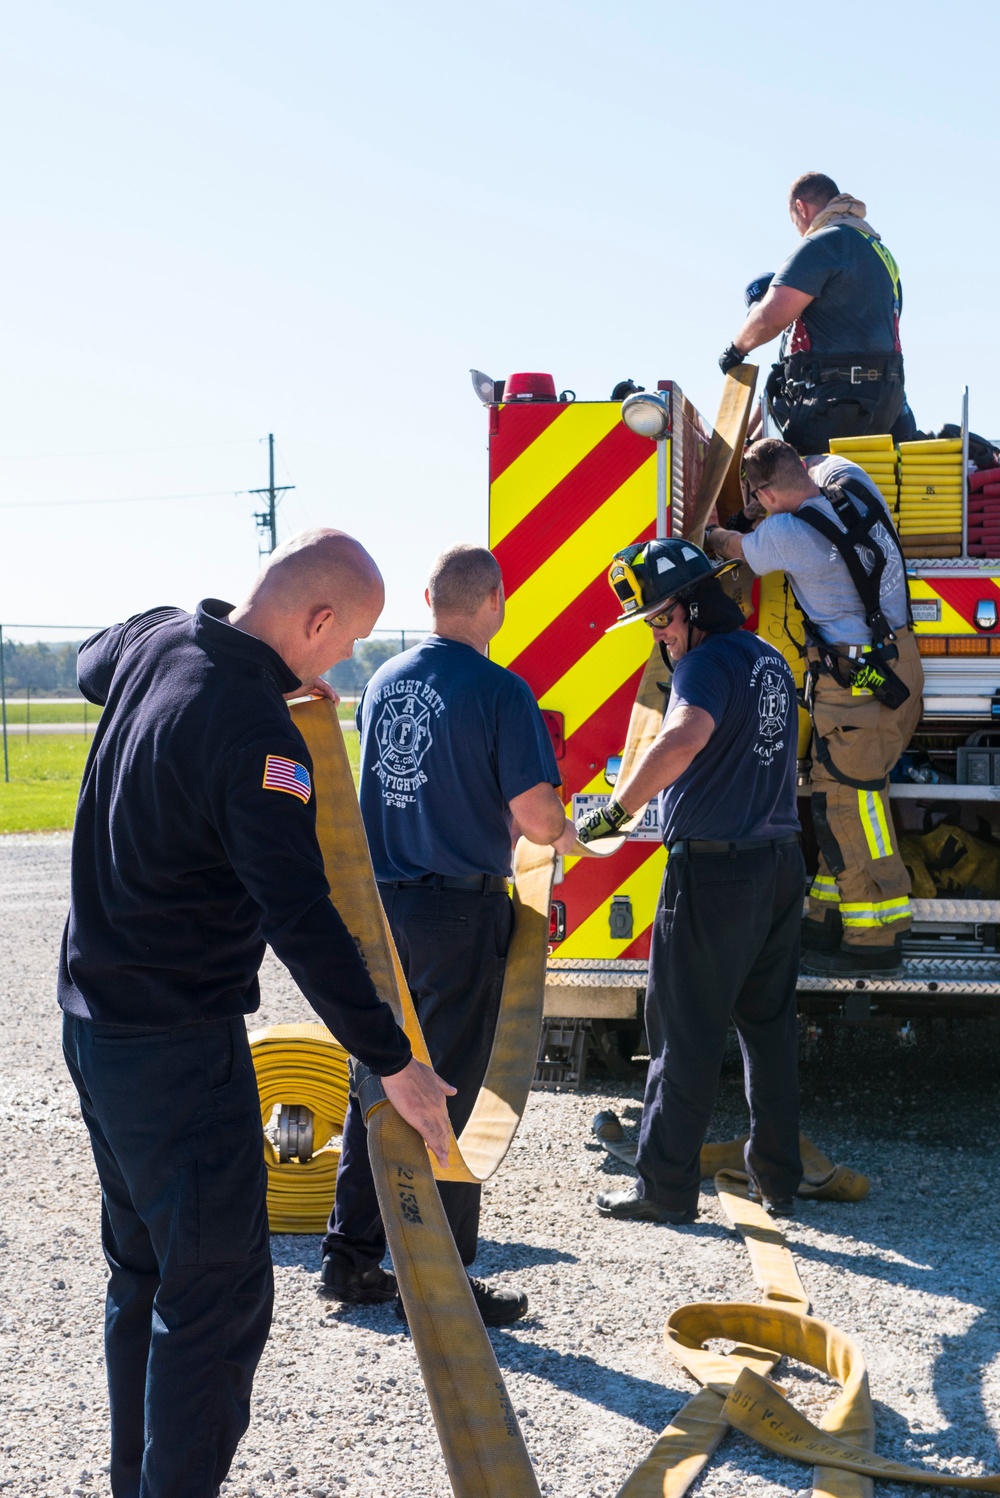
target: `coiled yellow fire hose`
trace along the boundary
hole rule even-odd
[[[715,1178],[724,1211],[746,1241],[763,1304],[691,1304],[672,1313],[665,1330],[666,1348],[704,1386],[674,1419],[620,1490],[618,1498],[681,1498],[732,1425],[781,1454],[813,1464],[815,1498],[870,1498],[872,1477],[1000,1493],[1000,1477],[967,1478],[890,1463],[875,1455],[872,1410],[863,1358],[851,1339],[809,1314],[809,1303],[784,1240],[771,1219],[745,1196],[745,1178],[724,1169]],[[455,1498],[537,1498],[539,1487],[506,1388],[447,1224],[424,1143],[387,1103],[375,1078],[359,1087],[377,1192],[400,1289]],[[294,710],[314,760],[319,833],[334,901],[364,953],[375,984],[404,1024],[416,1054],[427,1057],[376,890],[341,732],[332,703],[314,702]],[[537,1027],[528,1045],[502,1013],[474,1130],[452,1144],[447,1179],[484,1179],[502,1160],[524,1107],[537,1053]],[[515,892],[523,941],[515,934],[504,997],[530,1017],[541,1003],[552,856],[520,843]],[[842,1391],[818,1427],[797,1413],[768,1376],[784,1354],[815,1367],[840,1383]],[[864,1177],[837,1177],[837,1170],[815,1150],[806,1165],[817,1194],[864,1194]],[[705,1343],[720,1338],[737,1343],[730,1353],[712,1352]],[[721,1146],[725,1162],[743,1163],[738,1144]],[[539,990],[531,1001],[517,992],[522,986]]]
[[[277,1146],[265,1135],[264,1149],[267,1172],[267,1207],[270,1230],[276,1233],[322,1233],[325,1229],[334,1196],[340,1149],[329,1141],[342,1132],[349,1095],[348,1056],[326,1027],[320,1024],[287,1024],[254,1031],[249,1038],[260,1098],[263,1125],[267,1128],[275,1108],[281,1106],[283,1116],[304,1107],[311,1115],[309,1140],[280,1139]]]

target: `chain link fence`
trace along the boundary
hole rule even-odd
[[[0,728],[3,780],[10,780],[8,734],[31,739],[33,725],[37,731],[51,731],[55,725],[79,724],[86,738],[100,713],[80,696],[76,676],[76,661],[79,644],[102,626],[96,624],[50,625],[0,624]],[[413,647],[427,636],[428,630],[404,629],[379,629],[357,645],[352,658],[335,666],[326,677],[345,701],[356,700],[377,668],[393,656]]]
[[[427,637],[429,630],[388,630],[376,629],[371,636],[357,644],[351,659],[341,662],[326,674],[326,678],[344,700],[357,699],[378,667],[394,656],[414,647]]]

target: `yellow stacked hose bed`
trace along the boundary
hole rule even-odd
[[[904,555],[914,557],[960,557],[962,546],[962,518],[965,477],[960,439],[918,441],[901,444],[899,449],[900,471],[899,530]]]
[[[831,453],[845,458],[861,467],[880,491],[895,520],[898,506],[898,479],[897,456],[892,437],[887,434],[858,437],[846,437],[830,439],[829,448]]]
[[[322,1024],[294,1024],[269,1027],[250,1034],[250,1045],[260,1094],[262,1122],[266,1128],[276,1107],[283,1105],[305,1106],[313,1116],[313,1157],[304,1163],[297,1160],[280,1162],[278,1152],[266,1136],[264,1144],[267,1173],[267,1205],[270,1230],[279,1233],[324,1233],[334,1197],[340,1147],[330,1142],[342,1132],[348,1101],[348,1059],[345,1050]]]

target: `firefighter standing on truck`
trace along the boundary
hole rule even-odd
[[[766,382],[770,405],[786,439],[802,455],[827,451],[832,437],[890,432],[897,441],[912,439],[916,426],[905,400],[899,322],[902,306],[902,288],[897,264],[865,217],[865,203],[840,191],[829,176],[811,171],[795,180],[789,194],[789,214],[803,241],[769,283],[763,295],[750,302],[746,321],[719,361],[724,374],[742,362],[746,355],[785,331],[779,361]]]
[[[900,939],[911,923],[909,876],[896,847],[888,801],[888,775],[914,733],[921,714],[922,667],[910,620],[905,565],[893,525],[878,491],[859,467],[840,457],[815,457],[805,465],[790,445],[767,438],[748,449],[743,462],[747,485],[770,517],[749,535],[710,526],[705,544],[722,558],[743,558],[757,575],[783,570],[805,622],[808,700],[813,723],[812,816],[821,855],[803,926],[804,965],[813,971],[843,976],[893,973],[901,967]]]
[[[797,734],[794,682],[786,662],[773,647],[742,628],[744,616],[716,579],[723,570],[690,542],[675,538],[635,544],[618,553],[609,577],[624,609],[620,625],[645,620],[674,672],[664,724],[656,740],[605,807],[591,811],[576,824],[582,842],[612,835],[657,793],[668,861],[653,928],[645,1011],[650,1057],[636,1162],[639,1178],[632,1190],[599,1193],[597,1207],[611,1217],[683,1224],[697,1217],[701,1150],[714,1103],[729,1020],[735,1024],[743,1053],[752,1127],[745,1154],[751,1193],[773,1215],[789,1215],[801,1175],[798,1130],[796,995],[801,914],[805,882],[795,795]]]

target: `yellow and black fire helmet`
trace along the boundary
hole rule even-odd
[[[609,581],[622,609],[619,619],[610,628],[615,629],[629,623],[648,619],[661,612],[668,601],[679,597],[705,579],[719,576],[737,565],[734,560],[713,564],[703,550],[685,539],[673,537],[632,544],[616,553],[609,571]]]

